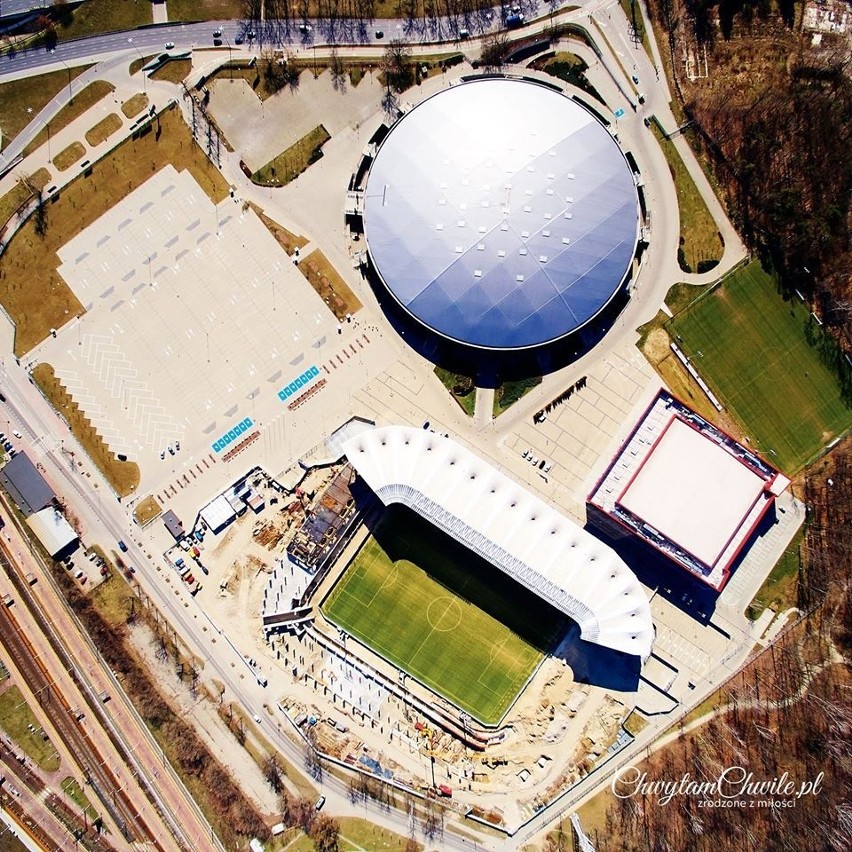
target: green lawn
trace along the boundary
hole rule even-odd
[[[43,770],[51,772],[59,768],[60,759],[52,743],[44,734],[38,721],[30,709],[18,687],[13,684],[0,695],[0,726],[18,746],[26,754]],[[34,727],[34,731],[30,730],[30,726]]]
[[[679,262],[682,269],[688,272],[701,272],[708,271],[721,259],[724,249],[723,244],[715,223],[690,173],[673,142],[666,138],[662,128],[655,117],[651,123],[651,127],[667,160],[675,185],[678,202],[680,222],[680,241]]]
[[[835,361],[833,345],[826,340],[805,306],[797,300],[786,302],[778,295],[773,278],[755,260],[729,277],[722,285],[677,316],[669,329],[728,410],[741,424],[753,447],[788,474],[795,474],[825,446],[852,426],[852,407],[848,390],[852,379],[848,369]],[[847,394],[842,391],[839,371],[844,370]]]
[[[389,509],[321,607],[327,617],[398,666],[486,724],[494,724],[500,720],[565,623],[564,616],[408,509],[393,507]]]
[[[534,61],[531,66],[566,82],[584,91],[601,103],[605,103],[598,91],[588,80],[585,73],[588,69],[587,63],[580,57],[573,53],[561,51],[547,58]]]
[[[476,389],[472,378],[452,372],[436,365],[434,372],[453,398],[467,415],[472,417],[475,411]]]
[[[69,4],[66,14],[56,16],[60,22],[56,31],[61,40],[93,35],[106,32],[132,29],[142,25],[151,24],[153,19],[151,3],[141,0],[90,0],[72,7]]]
[[[89,820],[93,821],[98,818],[97,812],[92,806],[84,791],[73,777],[68,776],[61,782],[61,788],[71,800],[77,804],[81,809],[85,811]]]
[[[747,617],[754,622],[767,607],[772,607],[777,614],[797,605],[798,577],[801,563],[800,548],[806,531],[803,526],[788,546],[753,599],[746,611]]]
[[[254,183],[266,186],[283,186],[296,178],[321,156],[321,148],[331,138],[324,126],[319,125],[295,143],[253,174],[251,179]]]

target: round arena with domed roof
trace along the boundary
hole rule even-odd
[[[640,209],[633,171],[610,131],[584,106],[550,87],[530,81],[504,78],[482,78],[461,83],[431,96],[402,117],[390,130],[377,152],[366,181],[363,211],[364,231],[372,270],[406,315],[440,339],[479,350],[508,353],[544,347],[567,338],[591,324],[627,288],[639,238]]]

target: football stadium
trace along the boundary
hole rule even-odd
[[[397,306],[423,334],[483,356],[539,350],[578,335],[626,292],[639,238],[640,209],[633,171],[609,130],[584,106],[549,87],[528,80],[487,78],[468,81],[432,95],[401,118],[382,141],[369,170],[364,191],[363,222],[371,271]]]
[[[572,619],[583,640],[644,659],[650,654],[654,633],[647,595],[632,572],[610,548],[454,440],[415,427],[387,426],[363,432],[343,445],[354,470],[383,506],[397,508],[387,512],[322,604],[327,619],[485,725],[498,724],[544,656]]]

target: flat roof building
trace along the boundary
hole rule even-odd
[[[666,392],[661,390],[588,498],[590,520],[619,537],[629,532],[661,552],[717,590],[723,589],[733,564],[775,498],[788,486],[789,480],[749,450]]]
[[[78,540],[77,533],[58,509],[51,505],[27,517],[26,523],[52,557],[64,551]]]
[[[6,489],[24,516],[28,517],[52,503],[55,498],[55,493],[25,452],[19,452],[0,469],[0,481]]]
[[[179,518],[173,510],[169,509],[163,514],[162,519],[168,531],[176,541],[180,541],[185,536],[185,532],[182,523]]]

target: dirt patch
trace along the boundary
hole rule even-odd
[[[293,233],[276,222],[265,214],[262,208],[252,202],[248,202],[249,206],[251,207],[288,255],[291,256],[295,253],[296,249],[301,249],[310,242],[304,237]]]
[[[299,267],[313,288],[333,312],[337,319],[341,321],[345,319],[347,315],[356,313],[362,306],[358,299],[321,251],[316,249],[302,261]]]
[[[52,162],[59,171],[65,171],[82,158],[85,154],[85,147],[79,142],[75,141],[54,157]]]
[[[137,522],[143,527],[162,514],[162,507],[154,496],[148,496],[139,502],[135,508],[133,514]]]
[[[649,333],[642,350],[652,365],[656,365],[671,354],[670,343],[670,339],[667,333],[661,328],[656,328]]]

